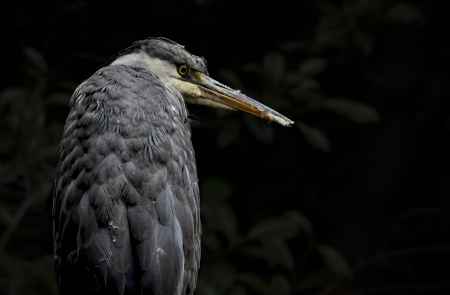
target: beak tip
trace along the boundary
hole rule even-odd
[[[285,127],[291,127],[295,122],[286,117],[281,115],[282,114],[277,114],[277,116],[275,116],[271,114],[269,114],[269,120],[272,121],[273,121]]]
[[[282,125],[285,127],[292,127],[292,124],[293,126],[295,122],[290,120],[290,121],[285,123],[285,124]]]
[[[295,123],[292,121],[284,121],[282,122],[278,121],[278,123],[285,127],[290,127]]]

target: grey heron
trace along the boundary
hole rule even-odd
[[[243,111],[288,127],[293,121],[247,96],[209,77],[205,59],[189,53],[182,45],[165,38],[149,38],[136,42],[123,52],[110,64],[100,69],[76,88],[70,100],[70,110],[65,125],[59,151],[59,160],[54,188],[52,211],[55,261],[59,289],[61,294],[144,294],[165,295],[194,294],[200,262],[200,243],[201,229],[198,181],[186,102]]]

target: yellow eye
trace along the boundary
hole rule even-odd
[[[179,68],[177,69],[180,76],[184,77],[188,75],[190,70],[188,66],[185,64],[183,64],[177,67]]]

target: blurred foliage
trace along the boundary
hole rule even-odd
[[[66,107],[69,93],[48,92],[48,67],[42,55],[32,48],[25,48],[23,52],[24,62],[24,84],[12,86],[2,90],[0,94],[0,156],[1,160],[0,169],[1,180],[0,189],[2,197],[0,211],[0,290],[8,290],[9,294],[57,294],[54,275],[52,271],[53,263],[53,257],[49,240],[50,230],[49,199],[57,155],[57,146],[61,133],[63,121],[56,121],[52,113],[57,108]],[[39,247],[33,247],[41,243],[48,243]],[[27,223],[22,222],[26,215]],[[40,252],[45,249],[44,253]]]
[[[213,161],[219,152],[229,150],[245,141],[247,149],[251,140],[263,146],[278,147],[278,152],[303,161],[318,151],[303,148],[307,144],[320,151],[331,152],[335,137],[329,136],[327,130],[334,130],[344,121],[348,124],[365,126],[370,123],[379,123],[382,117],[366,97],[361,97],[352,81],[338,76],[358,58],[365,66],[375,50],[380,28],[425,24],[425,19],[419,6],[404,1],[374,1],[360,0],[335,2],[320,0],[317,4],[317,17],[312,34],[291,40],[284,40],[275,48],[269,48],[260,58],[239,66],[219,66],[220,79],[258,99],[294,119],[297,132],[303,137],[302,155],[296,150],[299,146],[278,145],[277,140],[282,136],[290,143],[294,142],[292,133],[287,137],[280,128],[248,117],[219,112],[220,122],[211,125],[214,130],[214,140],[201,141],[198,148],[214,150],[206,161]],[[383,264],[386,257],[407,255],[408,252],[382,253],[357,264],[342,253],[338,247],[317,235],[314,224],[301,208],[286,206],[270,213],[244,212],[237,205],[245,196],[248,203],[267,202],[267,207],[271,206],[272,198],[238,194],[232,178],[222,174],[215,177],[203,177],[201,183],[203,234],[202,264],[197,295],[237,294],[365,294],[366,288],[358,288],[355,280],[374,265]],[[0,92],[0,205],[0,294],[57,294],[52,266],[52,247],[50,237],[50,193],[54,169],[57,161],[57,147],[67,110],[68,99],[78,82],[60,77],[37,49],[22,46],[22,64],[19,70],[23,80],[3,88]],[[279,171],[286,170],[280,165],[269,161],[263,168],[276,177]],[[213,5],[215,0],[193,0],[198,7]],[[203,174],[215,175],[213,164],[203,166]],[[81,0],[80,5],[69,8],[83,13],[86,6]],[[307,167],[298,167],[297,175],[308,175]],[[242,178],[251,178],[242,171],[232,171]],[[322,185],[321,178],[317,177],[318,186]],[[350,137],[359,135],[351,130]],[[296,192],[294,198],[303,198]],[[368,77],[376,83],[376,77]]]
[[[392,18],[392,10],[407,9],[413,10],[419,13],[415,7],[404,3],[390,7],[381,7],[373,1],[348,1],[345,5],[339,6],[327,1],[320,1],[319,5],[322,15],[318,22],[316,32],[310,40],[298,41],[290,41],[280,45],[280,50],[268,52],[260,63],[251,63],[243,65],[241,69],[223,69],[220,75],[236,88],[245,88],[255,97],[260,98],[276,109],[282,109],[289,110],[289,115],[296,120],[296,126],[303,134],[306,141],[314,147],[322,151],[330,151],[331,144],[325,133],[319,128],[310,125],[302,119],[314,113],[325,111],[331,112],[359,124],[370,123],[375,123],[380,120],[378,112],[372,107],[360,101],[361,97],[351,98],[335,97],[324,92],[321,87],[321,74],[327,71],[331,59],[337,57],[327,57],[325,53],[336,48],[344,52],[347,50],[353,54],[369,55],[372,48],[373,37],[371,33],[363,30],[368,28],[362,24],[363,17],[365,22],[384,22]],[[247,120],[247,126],[254,136],[264,142],[270,142],[273,138],[273,129],[253,120]],[[228,145],[239,138],[239,129],[234,124],[232,129],[226,124],[223,133],[220,137],[220,145]],[[247,75],[253,79],[253,85],[249,85],[246,79]],[[346,87],[352,87],[352,81],[346,81]],[[378,14],[381,9],[388,11]]]

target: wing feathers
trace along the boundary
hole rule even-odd
[[[67,120],[60,150],[60,161],[55,189],[53,214],[56,264],[61,295],[97,294],[120,295],[129,294],[170,295],[193,294],[198,269],[200,229],[198,211],[198,193],[195,164],[188,126],[185,111],[180,99],[173,94],[152,92],[166,90],[149,73],[122,66],[111,66],[102,69],[78,88],[72,100],[72,108]],[[126,88],[137,83],[142,83],[136,88]],[[176,108],[167,106],[172,102]]]

